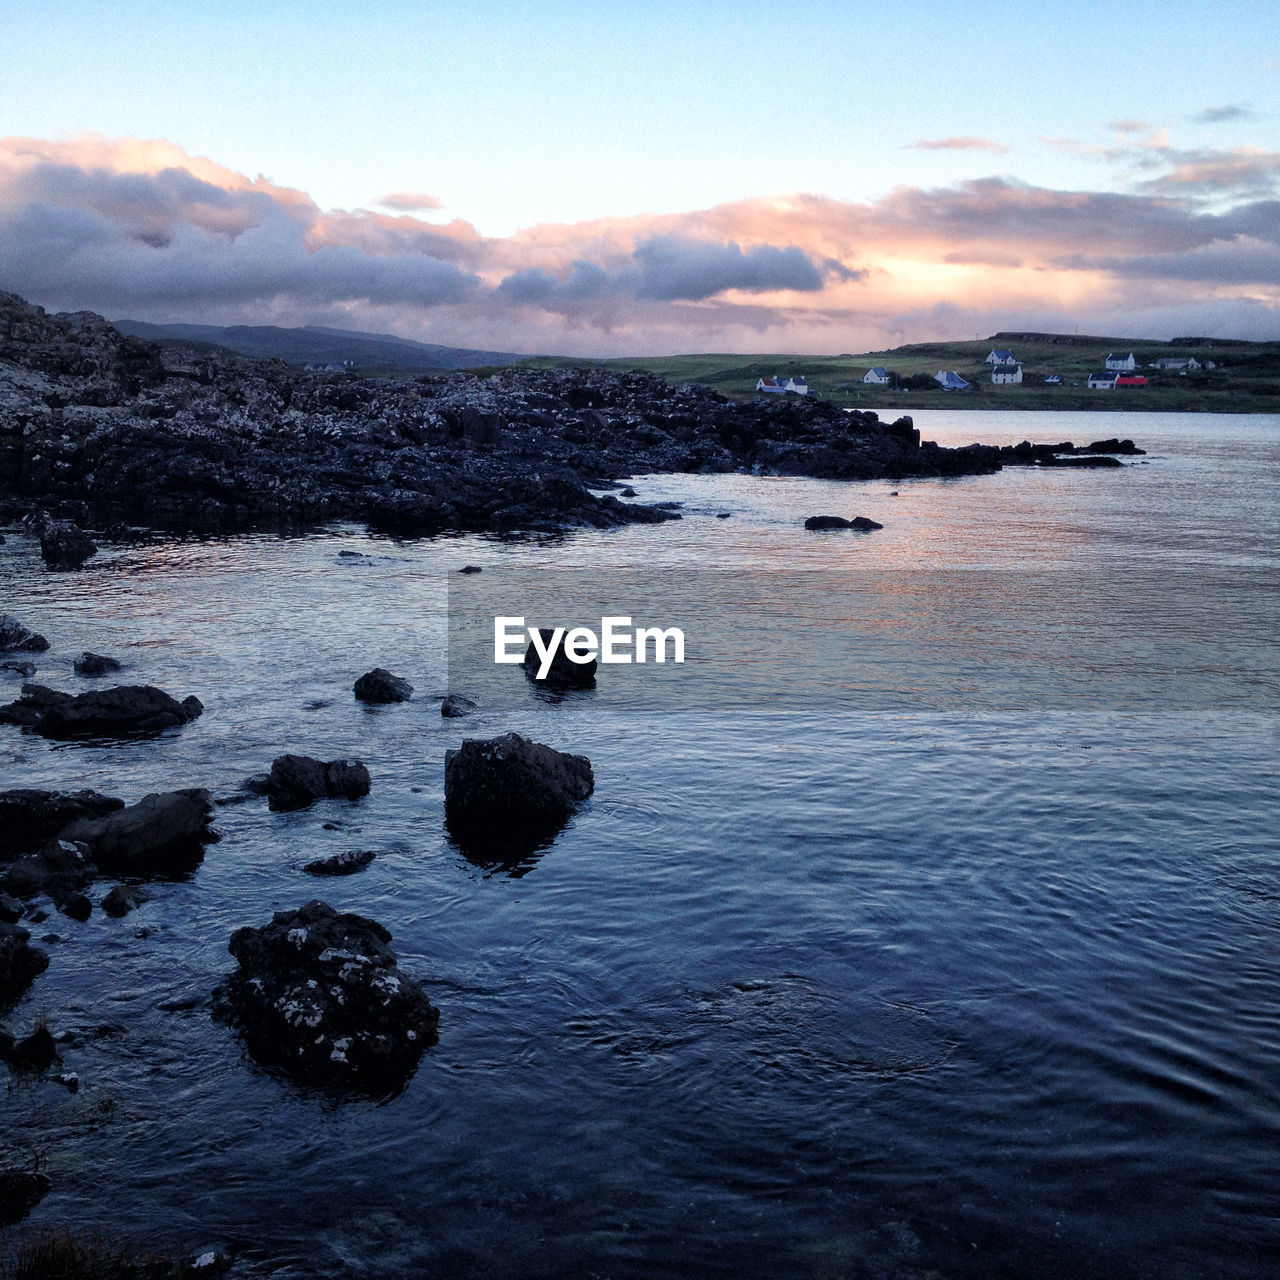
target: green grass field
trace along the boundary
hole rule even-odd
[[[803,375],[815,395],[852,407],[893,410],[933,407],[989,409],[1137,410],[1280,413],[1280,343],[1251,343],[1208,340],[1194,343],[1078,338],[1020,341],[1016,336],[1002,335],[976,342],[914,344],[889,350],[836,356],[714,354],[615,359],[602,361],[544,358],[522,362],[535,367],[578,365],[651,372],[673,383],[702,382],[731,397],[751,396],[760,377]],[[972,391],[897,390],[858,381],[871,366],[882,366],[904,377],[953,369],[973,385]],[[1133,352],[1149,386],[1092,391],[1086,384],[1090,372],[1102,369],[1107,352]],[[993,347],[1008,347],[1022,363],[1024,382],[1016,385],[993,385],[984,359]],[[1156,360],[1165,356],[1215,362],[1215,369],[1184,374],[1152,368]],[[1043,378],[1054,373],[1063,379],[1060,386],[1045,386]]]

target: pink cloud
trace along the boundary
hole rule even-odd
[[[870,203],[802,193],[675,213],[542,225],[487,238],[464,219],[429,223],[412,211],[323,210],[305,192],[248,177],[164,141],[0,139],[0,286],[53,306],[143,319],[325,324],[393,331],[439,343],[570,354],[642,353],[675,350],[848,350],[1011,327],[1060,327],[1077,324],[1119,333],[1123,316],[1143,316],[1150,335],[1207,328],[1207,317],[1237,316],[1240,337],[1280,319],[1277,206],[1263,197],[1264,185],[1280,170],[1280,155],[1245,150],[1177,153],[1150,136],[1124,152],[1148,163],[1146,187],[1135,192],[1050,190],[999,177],[933,189],[901,187]],[[1226,193],[1226,208],[1206,206],[1204,192]],[[1190,324],[1187,313],[1201,302],[1206,325]]]
[[[999,154],[1007,153],[1010,149],[1007,145],[982,137],[961,136],[934,140],[921,140],[909,145],[910,148],[926,150],[971,150]]]

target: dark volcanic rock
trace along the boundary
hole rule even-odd
[[[128,886],[117,884],[101,899],[100,906],[104,913],[113,918],[122,918],[147,900],[148,894],[144,887],[133,885]]]
[[[45,637],[28,629],[16,618],[11,615],[0,615],[0,652],[43,652],[49,648],[49,642]]]
[[[72,695],[40,685],[23,684],[21,699],[0,707],[0,722],[21,725],[49,738],[72,738],[82,736],[114,736],[156,732],[187,723],[201,714],[203,706],[194,696],[180,702],[153,686],[119,686]]]
[[[809,530],[847,529],[851,527],[851,521],[842,517],[831,515],[819,515],[807,518],[804,523],[804,527]]]
[[[280,1068],[307,1084],[350,1088],[379,1095],[403,1086],[425,1048],[435,1042],[438,1013],[419,984],[398,972],[389,932],[375,921],[355,914],[341,914],[319,900],[294,911],[276,912],[268,926],[238,929],[228,945],[240,968],[214,991],[214,1016],[238,1028],[252,1057],[265,1066]]]
[[[69,521],[56,521],[47,524],[41,534],[41,553],[48,567],[54,569],[73,569],[79,567],[99,550],[89,536]]]
[[[322,859],[314,860],[304,865],[303,870],[310,874],[322,876],[333,876],[348,875],[357,872],[370,864],[376,856],[374,852],[369,850],[350,850]]]
[[[462,718],[477,707],[475,702],[459,695],[450,694],[443,699],[441,705],[441,716],[447,718]]]
[[[0,888],[18,898],[29,898],[43,893],[52,897],[56,903],[63,904],[78,896],[96,875],[96,868],[89,856],[88,845],[59,838],[49,842],[37,852],[20,858],[10,864],[0,877]]]
[[[658,472],[750,472],[851,479],[976,474],[1000,469],[999,449],[950,450],[922,444],[907,420],[886,426],[870,411],[849,412],[813,397],[733,402],[703,386],[672,386],[652,375],[588,369],[504,369],[483,380],[468,372],[388,381],[297,370],[278,362],[158,346],[122,336],[98,316],[48,315],[11,294],[0,294],[0,366],[13,371],[0,430],[0,496],[59,512],[106,528],[117,522],[218,532],[248,526],[301,527],[332,519],[357,519],[400,534],[425,534],[445,530],[558,531],[574,524],[601,527],[662,518],[661,508],[592,493],[619,478]]]
[[[84,818],[97,818],[124,807],[123,800],[102,795],[90,790],[66,793],[35,789],[21,789],[0,792],[0,830],[3,834],[3,841],[0,845],[0,856],[12,856],[37,848],[58,835],[71,823]]]
[[[883,524],[875,521],[863,516],[855,516],[850,522],[850,527],[856,529],[866,531],[878,530],[884,528]]]
[[[272,809],[281,810],[302,808],[320,798],[333,797],[355,800],[369,793],[372,780],[367,769],[360,761],[338,760],[326,763],[311,757],[294,754],[286,754],[274,759],[269,775],[252,787],[268,796]]]
[[[60,1060],[55,1041],[43,1021],[38,1021],[34,1031],[26,1037],[18,1041],[5,1033],[0,1033],[0,1058],[15,1071],[29,1073],[43,1072]]]
[[[44,1197],[53,1186],[50,1180],[45,1174],[7,1169],[0,1169],[0,1228],[11,1226],[22,1220]]]
[[[1123,465],[1118,458],[1104,454],[1082,454],[1078,455],[1056,456],[1040,458],[1039,465],[1044,466],[1072,468],[1092,468],[1119,467]]]
[[[460,844],[522,851],[554,836],[595,787],[591,762],[583,755],[564,753],[511,732],[489,740],[470,739],[445,754],[445,805],[450,832]]]
[[[82,676],[94,677],[119,671],[122,665],[119,661],[111,657],[94,653],[86,650],[74,664],[75,673]]]
[[[28,989],[36,977],[48,967],[49,961],[47,954],[29,945],[22,933],[0,934],[0,1009],[11,1007]]]
[[[563,643],[557,644],[545,676],[539,676],[543,662],[535,645],[531,640],[521,663],[526,675],[537,684],[553,690],[582,689],[594,688],[596,683],[597,660],[591,659],[584,663],[576,662],[569,658],[564,649]],[[545,648],[550,649],[555,633],[551,628],[539,628],[538,632]]]
[[[37,669],[34,663],[27,661],[18,661],[10,660],[0,664],[0,671],[6,671],[20,676],[24,679],[29,679],[35,674]]]
[[[1105,440],[1096,441],[1082,447],[1081,452],[1087,453],[1108,454],[1145,455],[1146,451],[1137,447],[1131,439],[1124,439],[1110,438]]]
[[[367,703],[378,704],[386,704],[410,700],[413,690],[413,684],[383,668],[376,668],[363,675],[354,682],[354,693],[356,698]]]
[[[216,838],[209,829],[213,810],[212,796],[201,788],[149,794],[138,803],[96,819],[82,819],[64,830],[64,838],[86,844],[92,861],[107,874],[139,876],[184,874],[200,863],[204,844]]]

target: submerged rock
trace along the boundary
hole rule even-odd
[[[413,684],[383,668],[376,668],[357,679],[354,685],[354,693],[356,698],[367,703],[376,704],[387,704],[409,700],[413,692]]]
[[[41,535],[41,554],[50,569],[73,569],[79,567],[99,549],[90,537],[70,521],[55,521],[46,525]]]
[[[77,675],[93,677],[119,671],[123,665],[117,660],[108,656],[86,651],[74,662],[74,670]]]
[[[246,786],[268,796],[272,810],[285,810],[302,808],[321,798],[332,797],[354,800],[368,794],[371,786],[370,774],[362,762],[350,760],[324,762],[311,757],[295,754],[286,754],[274,759],[269,776],[249,780]]]
[[[351,1088],[380,1094],[400,1088],[414,1069],[424,1049],[435,1042],[439,1014],[418,982],[399,973],[389,931],[375,921],[355,914],[339,913],[323,901],[312,901],[297,910],[276,912],[267,926],[236,930],[228,945],[240,968],[213,992],[213,1016],[237,1028],[251,1054],[261,1065],[282,1069],[307,1084]]]
[[[883,525],[864,516],[856,516],[851,519],[830,515],[812,516],[805,520],[804,527],[809,530],[845,529],[849,528],[866,531],[882,529]]]
[[[511,732],[489,740],[470,739],[445,754],[445,795],[446,817],[450,832],[460,845],[521,852],[555,835],[594,789],[594,777],[590,761],[583,755],[564,753]]]
[[[0,615],[0,652],[43,652],[49,648],[49,642],[45,637],[30,630],[11,614]]]
[[[124,807],[124,800],[87,790],[68,793],[36,789],[18,789],[0,792],[0,832],[5,833],[0,855],[15,855],[35,849],[59,835],[67,826],[80,819],[101,817]]]
[[[25,679],[29,679],[35,674],[37,669],[34,663],[27,661],[11,661],[0,663],[0,671],[4,671],[18,675]]]
[[[203,706],[193,695],[180,702],[158,688],[143,685],[115,687],[72,695],[40,685],[23,684],[21,699],[0,707],[0,721],[29,728],[45,737],[114,736],[156,732],[187,723],[202,714]]]
[[[180,875],[194,868],[203,856],[203,845],[217,838],[210,829],[213,809],[212,795],[204,789],[189,789],[148,795],[136,804],[96,819],[82,819],[64,830],[64,838],[84,843],[97,867],[110,874],[131,876]]]
[[[441,705],[441,716],[447,718],[459,718],[463,717],[476,708],[477,704],[470,699],[457,695],[450,694],[443,699]]]

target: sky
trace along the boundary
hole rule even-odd
[[[474,348],[597,356],[717,351],[840,353],[1030,329],[1155,338],[1198,334],[1280,340],[1280,22],[1272,4],[1094,3],[788,3],[428,2],[259,4],[66,0],[58,6],[0,2],[0,286],[45,306],[162,322],[328,324]]]

